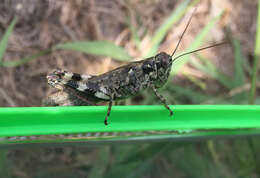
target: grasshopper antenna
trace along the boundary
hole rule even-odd
[[[193,16],[197,9],[197,8],[196,6],[192,13],[191,17],[190,17],[188,22],[183,32],[182,33],[180,38],[171,56],[172,57],[175,53],[176,52],[183,37],[188,27],[189,26]]]
[[[200,51],[210,48],[218,46],[229,43],[227,42],[220,42],[222,43],[218,43],[213,45],[208,46],[195,50],[184,53],[174,58],[171,62],[171,63],[175,61],[179,58],[186,55]]]

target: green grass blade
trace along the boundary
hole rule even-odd
[[[127,177],[127,178],[131,178],[142,177],[143,174],[144,176],[145,171],[149,170],[151,167],[153,160],[154,160],[159,157],[162,153],[167,151],[169,149],[170,145],[167,143],[163,143],[159,144],[153,144],[149,145],[143,149],[139,150],[136,149],[127,156],[125,158],[122,162],[119,162],[119,165],[134,165],[136,166],[131,169],[136,171],[130,171],[128,176]],[[123,177],[121,176],[113,176],[116,177]]]
[[[195,85],[197,86],[202,90],[206,90],[207,89],[207,85],[206,82],[205,82],[198,78],[185,72],[183,72],[183,75]]]
[[[181,149],[176,150],[177,154],[173,154],[169,155],[170,159],[169,159],[174,166],[176,170],[180,170],[186,173],[184,174],[188,177],[196,178],[200,178],[215,177],[211,175],[212,170],[215,170],[215,165],[213,165],[211,160],[206,156],[201,154],[199,150],[194,149],[191,145],[187,145]],[[189,158],[189,162],[187,165],[187,161],[182,159],[182,158],[184,155],[188,157]],[[174,164],[174,162],[178,162],[178,164]]]
[[[6,178],[11,178],[11,172],[9,168],[8,161],[8,150],[4,149],[1,149],[0,152],[0,176]]]
[[[234,82],[233,86],[236,87],[243,86],[241,85],[245,84],[245,72],[243,66],[243,60],[245,60],[242,55],[240,43],[239,41],[234,39],[233,41],[232,39],[232,45],[234,50],[235,60],[235,64],[234,69],[235,69],[234,73],[235,71],[234,77],[235,75]]]
[[[215,64],[213,63],[208,59],[206,59],[200,55],[197,54],[196,56],[197,56],[200,61],[201,62],[199,62],[195,60],[191,61],[191,64],[196,68],[208,75],[215,79],[219,82],[224,86],[229,89],[231,89],[233,88],[232,79],[217,68]]]
[[[120,47],[119,47],[112,43],[107,41],[81,41],[79,42],[75,42],[60,44],[59,44],[53,48],[56,49],[66,49],[78,51],[83,52],[89,54],[100,56],[106,56],[111,57],[118,60],[124,60],[122,61],[129,60],[132,58]]]
[[[109,146],[105,146],[105,147],[100,148],[96,158],[95,161],[95,163],[88,176],[90,178],[98,178],[103,177],[105,176],[105,172],[109,164],[110,152]]]
[[[3,62],[0,66],[5,67],[16,67],[23,64],[27,63],[32,60],[37,59],[37,58],[45,55],[51,52],[51,50],[44,50],[46,51],[42,51],[30,56],[23,58],[19,60],[9,61]]]
[[[158,49],[159,44],[161,43],[167,33],[172,27],[175,24],[179,21],[186,12],[188,10],[189,4],[192,1],[190,0],[186,0],[180,4],[172,13],[160,27],[155,34],[151,41],[151,48],[147,54],[144,56],[147,57],[154,56],[156,53]],[[192,6],[193,6],[200,1],[197,0],[194,0],[191,5]]]
[[[3,56],[4,56],[5,51],[7,47],[8,41],[11,34],[17,21],[17,20],[16,16],[12,21],[10,25],[8,27],[1,41],[0,42],[0,64],[1,66]]]
[[[185,96],[191,100],[193,102],[191,103],[198,104],[204,102],[206,100],[208,100],[213,97],[207,95],[204,93],[197,92],[192,90],[193,89],[187,88],[186,88],[179,86],[175,85],[170,88],[173,90],[175,90],[173,91],[179,94],[180,94],[184,95],[181,97]]]
[[[140,46],[141,42],[141,40],[137,32],[137,29],[131,24],[129,24],[129,29],[130,27],[132,41],[133,41],[138,50],[141,50]]]
[[[249,60],[244,60],[243,62],[243,66],[246,73],[251,76],[252,74],[252,66],[250,64]]]
[[[210,20],[210,22],[203,28],[199,34],[192,43],[186,50],[187,51],[191,51],[196,49],[203,44],[204,40],[204,39],[206,36],[214,26],[219,20],[223,13],[222,12],[217,15],[217,16]],[[171,72],[171,75],[173,75],[177,73],[183,65],[187,63],[189,59],[189,55],[185,55],[187,56],[182,57],[182,59],[178,60],[175,62],[173,64]]]
[[[245,59],[243,58],[241,48],[240,43],[238,40],[234,39],[232,39],[232,45],[234,52],[234,59],[235,57],[234,66],[234,80],[231,80],[230,82],[231,84],[232,82],[233,88],[243,87],[241,86],[245,85],[246,80],[246,76],[244,67],[244,63]],[[244,92],[242,93],[241,93],[232,97],[233,102],[236,103],[242,103],[240,102],[248,98],[248,95]]]
[[[258,65],[259,61],[260,47],[260,0],[258,2],[258,10],[257,25],[256,38],[255,45],[254,58],[253,71],[251,81],[251,87],[249,101],[250,104],[254,104],[255,100],[256,84],[257,79]]]

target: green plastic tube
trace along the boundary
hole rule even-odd
[[[28,107],[6,108],[0,108],[0,137],[22,136],[62,134],[73,133],[100,132],[126,132],[151,131],[176,131],[181,132],[197,130],[249,129],[256,129],[260,133],[258,129],[260,128],[260,106],[234,105],[182,105],[170,106],[174,112],[174,116],[170,116],[168,111],[162,106],[156,106],[113,106],[109,120],[109,125],[105,126],[104,124],[104,120],[107,110],[107,106],[97,106],[53,107]]]

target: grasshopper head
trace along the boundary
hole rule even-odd
[[[155,86],[159,88],[165,84],[167,80],[171,69],[172,61],[172,57],[166,53],[165,52],[161,52],[154,57],[144,62],[142,68],[144,73],[149,75],[149,78],[153,81],[154,81]]]
[[[46,76],[48,84],[55,88],[60,89],[58,90],[62,90],[63,89],[62,84],[62,79],[65,74],[65,71],[58,69],[55,70],[51,73],[50,73]]]
[[[160,53],[155,56],[155,60],[157,68],[157,70],[161,70],[166,72],[171,69],[172,59],[172,57],[166,53],[164,52],[162,52]]]

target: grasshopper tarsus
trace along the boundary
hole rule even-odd
[[[170,116],[173,116],[173,112],[166,103],[165,105],[164,103],[165,108],[170,112]]]
[[[170,110],[170,116],[173,116],[173,112],[170,108],[169,112]]]
[[[107,116],[104,121],[104,124],[107,125],[108,125],[107,118]]]

